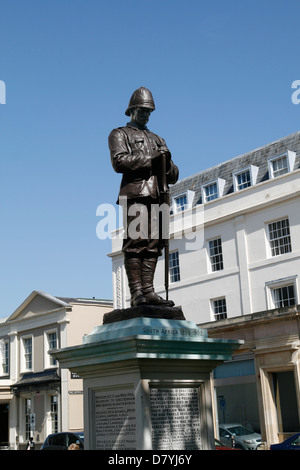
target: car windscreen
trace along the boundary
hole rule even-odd
[[[63,434],[55,434],[57,435],[49,436],[46,443],[49,446],[66,446],[66,436]]]
[[[253,434],[253,431],[251,431],[246,428],[242,426],[233,426],[229,428],[227,428],[229,432],[237,436],[242,436],[246,435]]]

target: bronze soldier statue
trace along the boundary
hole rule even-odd
[[[131,297],[131,307],[146,304],[154,305],[175,306],[172,301],[164,299],[156,294],[153,287],[154,275],[158,258],[161,254],[165,243],[163,238],[157,235],[159,229],[157,217],[153,216],[152,206],[161,204],[160,192],[160,180],[164,161],[165,177],[167,184],[174,184],[178,179],[178,169],[171,159],[171,154],[164,140],[157,135],[149,131],[146,125],[149,119],[151,112],[155,110],[155,106],[152,94],[146,87],[139,87],[131,97],[125,115],[130,117],[130,121],[126,126],[113,129],[109,136],[109,145],[112,164],[115,171],[123,174],[119,194],[118,203],[126,199],[126,210],[124,227],[126,232],[123,242],[124,261]],[[146,214],[147,220],[147,228],[145,235],[133,236],[128,229],[136,216],[133,211],[134,207],[139,207],[139,214]]]

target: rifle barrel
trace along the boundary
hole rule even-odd
[[[167,240],[165,243],[165,286],[166,296],[166,300],[168,300],[168,296],[169,280],[169,243]]]
[[[168,300],[169,275],[169,240],[168,238],[169,234],[165,234],[166,237],[164,241],[165,257],[165,273],[164,271],[165,282],[166,300]],[[163,201],[161,202],[167,203],[169,206],[170,201],[169,200],[169,189],[167,184],[166,169],[166,156],[164,153],[162,156],[162,185]],[[169,213],[168,216],[169,218]],[[162,231],[162,226],[161,229]]]

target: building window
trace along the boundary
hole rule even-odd
[[[32,339],[31,337],[29,338],[23,338],[23,369],[27,371],[32,370]]]
[[[283,286],[275,288],[272,289],[272,295],[275,308],[278,308],[292,306],[296,304],[295,286],[294,284],[290,284],[290,285]]]
[[[207,202],[211,201],[217,198],[218,198],[218,190],[217,183],[213,183],[209,185],[208,185],[203,188],[204,192],[204,201]]]
[[[1,365],[0,372],[0,376],[9,375],[9,341],[7,340],[0,340],[0,357]]]
[[[212,307],[214,316],[214,320],[216,321],[224,319],[228,318],[227,317],[227,312],[226,301],[225,296],[224,298],[220,298],[218,299],[212,300]]]
[[[218,179],[207,184],[202,186],[201,191],[202,189],[202,198],[204,203],[209,202],[219,197],[223,196],[224,189],[225,185],[225,180],[218,178]]]
[[[180,281],[180,274],[179,259],[179,255],[178,251],[176,251],[169,254],[169,264],[170,278],[170,282],[172,283]]]
[[[268,307],[272,309],[273,308],[279,308],[292,306],[297,304],[297,286],[296,282],[297,280],[297,276],[292,276],[287,278],[268,282],[266,284],[268,296]]]
[[[208,245],[209,251],[209,256],[211,268],[212,272],[218,271],[223,269],[223,262],[222,245],[221,238],[215,238],[217,239],[210,240]]]
[[[250,166],[250,167],[240,171],[234,173],[233,175],[234,179],[233,181],[234,183],[234,187],[235,191],[239,191],[246,188],[256,184],[258,172],[259,168],[253,165]]]
[[[247,170],[243,172],[236,175],[236,183],[237,189],[238,191],[242,189],[244,189],[252,185],[251,184],[250,170]]]
[[[277,177],[288,172],[288,165],[287,158],[288,157],[284,156],[273,160],[271,164],[272,166],[272,175],[273,177]]]
[[[176,209],[176,213],[185,210],[187,207],[187,198],[186,194],[179,196],[175,198]]]
[[[48,364],[46,364],[46,367],[52,367],[57,365],[57,360],[47,352],[51,349],[56,349],[58,346],[57,338],[57,334],[56,331],[52,331],[54,332],[48,332],[46,335],[46,345],[47,351],[45,351],[45,356],[48,360]]]
[[[31,426],[31,400],[30,398],[26,398],[25,401],[25,440],[29,440],[30,436]]]
[[[269,173],[271,178],[275,178],[291,171],[294,169],[295,160],[295,156],[296,156],[295,152],[289,151],[286,152],[286,153],[269,159],[268,163],[269,167]]]
[[[53,433],[57,433],[58,431],[58,409],[57,396],[55,395],[51,395],[50,398],[50,404],[51,424],[51,432]]]
[[[177,195],[172,197],[172,206],[171,211],[176,214],[181,212],[185,210],[186,209],[192,208],[195,192],[188,189],[185,193]]]
[[[285,218],[286,219],[279,220],[268,224],[269,236],[270,247],[272,257],[276,256],[291,252],[292,251],[291,242],[289,219]]]

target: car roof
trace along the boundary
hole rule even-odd
[[[84,435],[84,433],[83,432],[79,432],[65,431],[66,432],[61,432],[53,433],[48,435],[47,438],[54,436],[70,434],[72,434],[80,437]]]
[[[240,426],[247,427],[245,426],[240,423],[227,423],[229,424],[225,423],[227,424],[219,424],[219,427],[227,427],[236,426]]]

